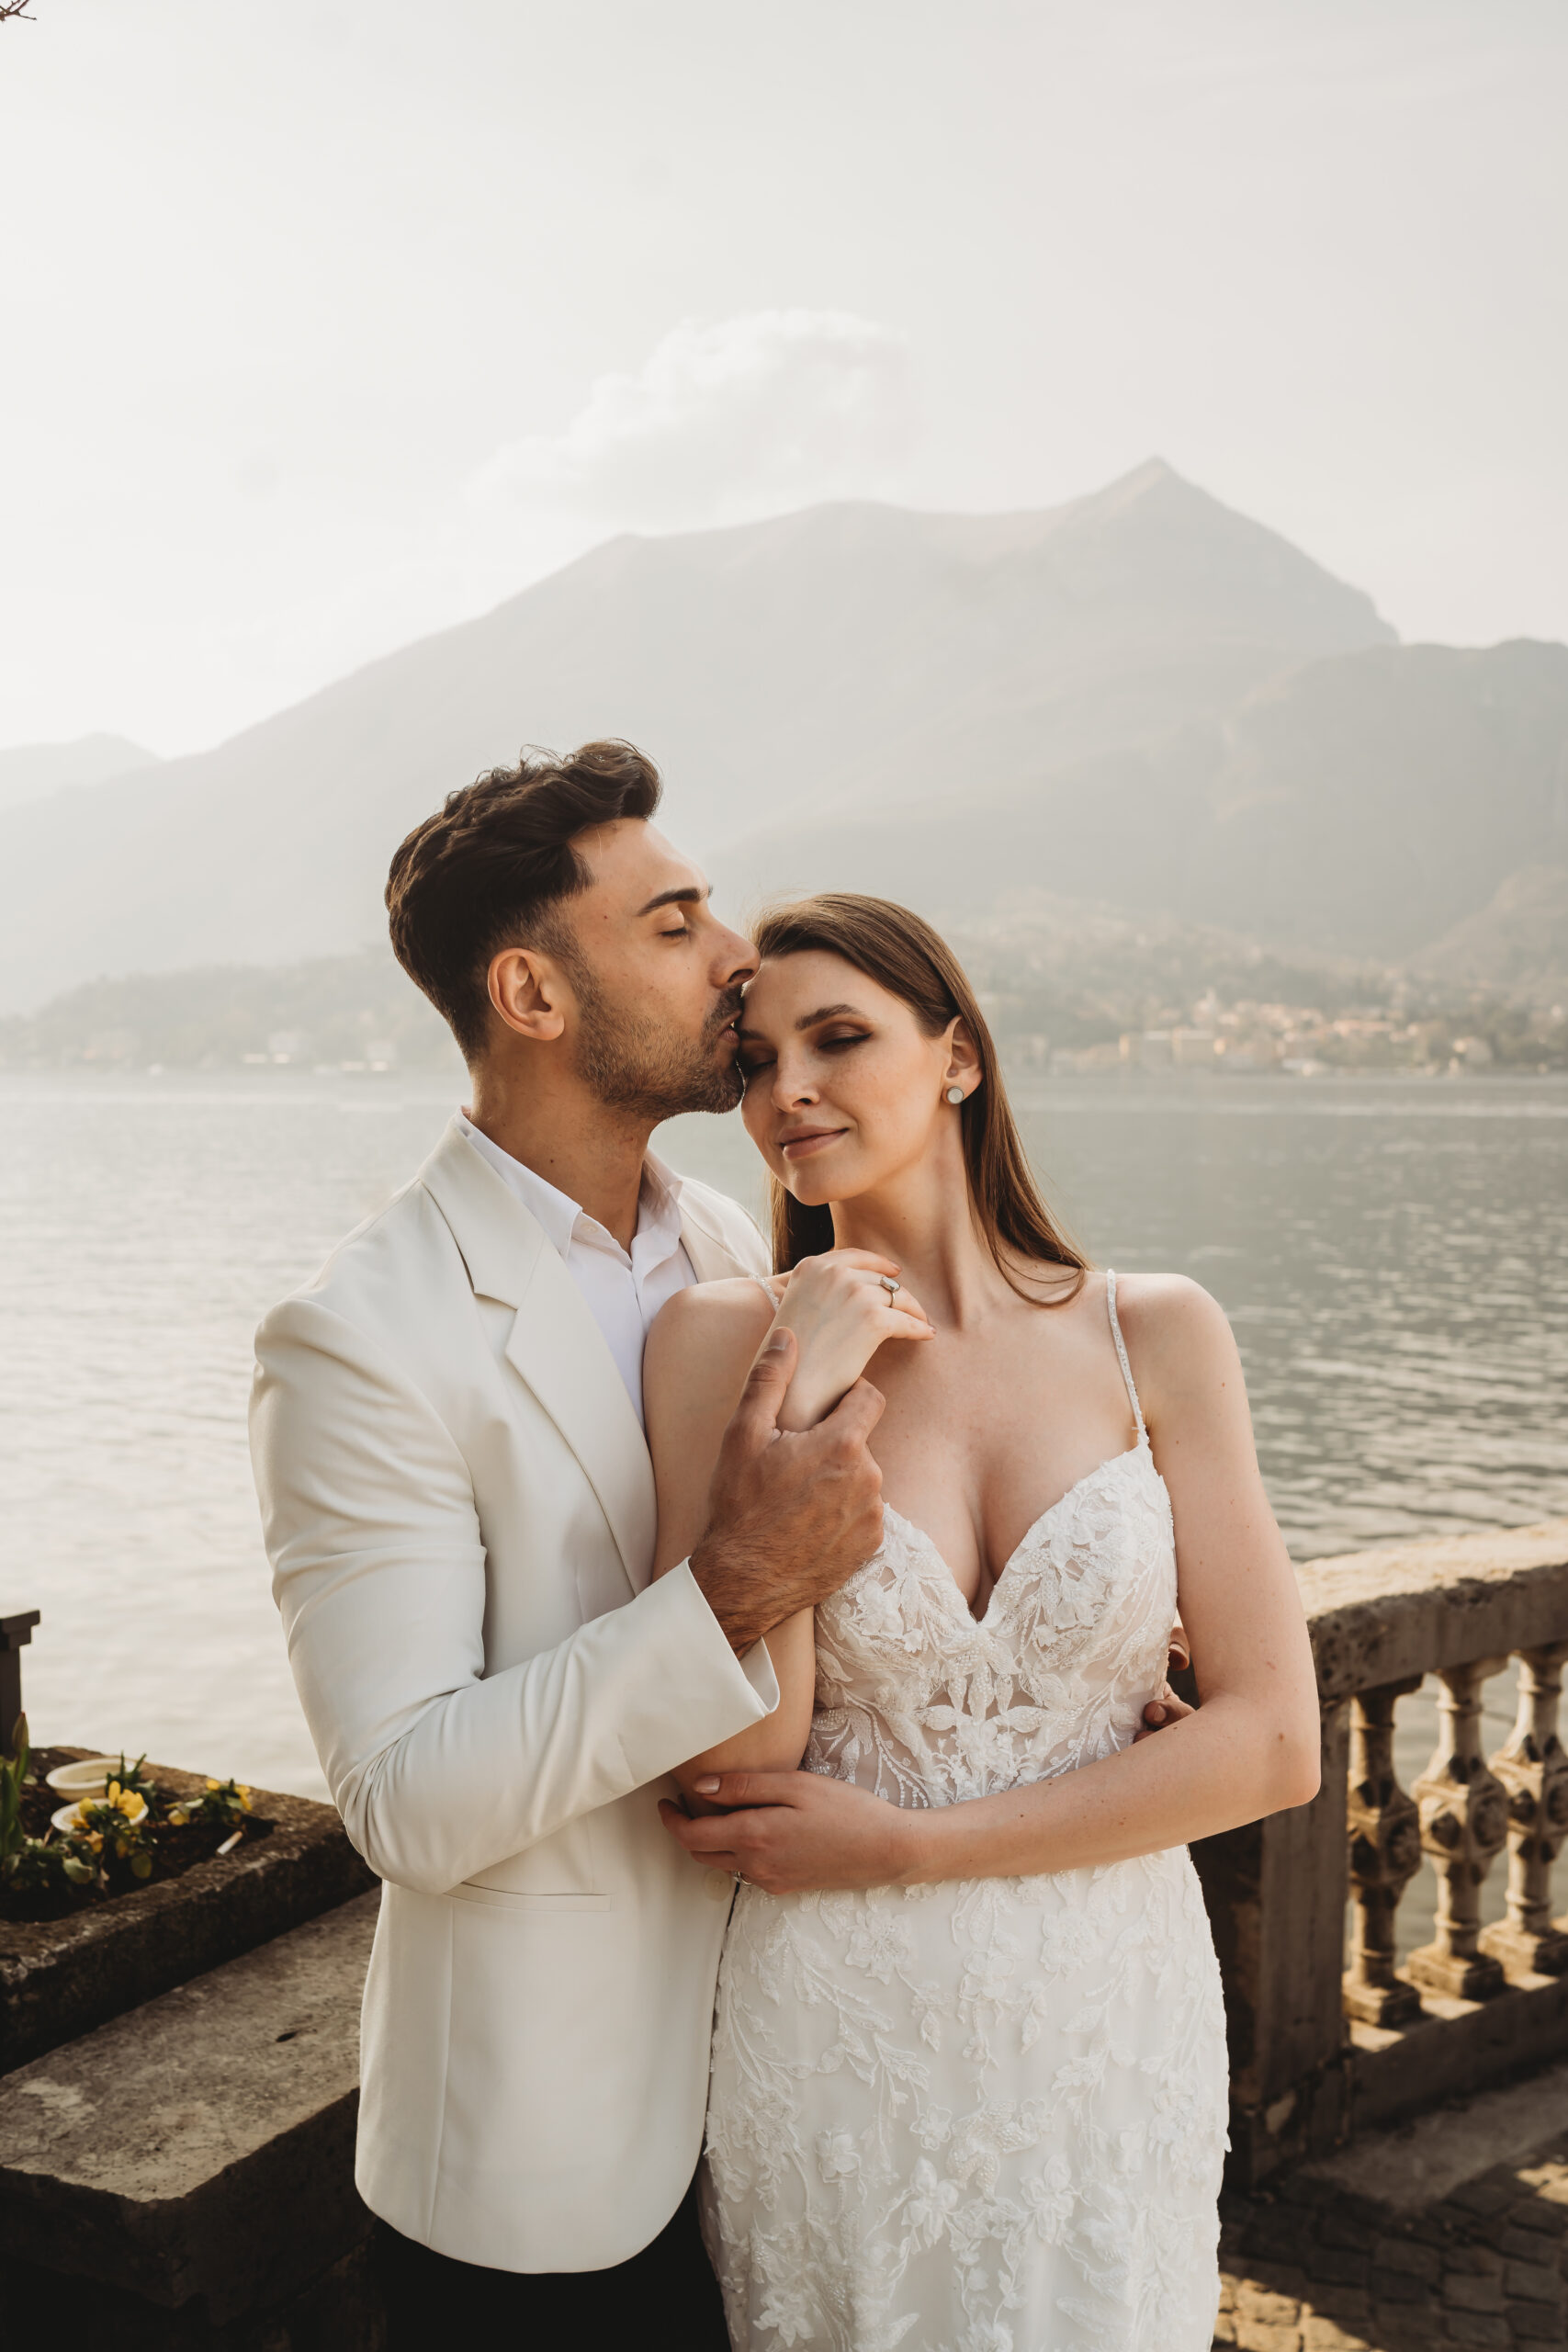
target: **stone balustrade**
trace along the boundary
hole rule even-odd
[[[1323,1730],[1323,1786],[1314,1804],[1194,1847],[1225,1976],[1233,2080],[1233,2167],[1238,2185],[1253,2186],[1283,2165],[1326,2153],[1353,2134],[1568,2053],[1568,1919],[1551,1919],[1551,1869],[1568,1833],[1568,1764],[1558,1724],[1568,1645],[1568,1520],[1541,1526],[1419,1543],[1309,1564],[1299,1570],[1317,1664]],[[1431,1759],[1406,1790],[1395,1769],[1399,1707],[1430,1675],[1437,1679],[1438,1738]],[[1485,1686],[1517,1661],[1518,1715],[1506,1743],[1488,1758],[1482,1728]],[[1436,1876],[1431,1938],[1399,1962],[1400,1908],[1427,1869]],[[1483,1889],[1506,1853],[1506,1916],[1483,1925]]]

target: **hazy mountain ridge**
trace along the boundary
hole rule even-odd
[[[93,787],[0,816],[0,1007],[41,1003],[96,969],[291,960],[344,950],[381,934],[381,885],[392,847],[446,791],[532,740],[561,743],[616,732],[645,743],[667,772],[670,829],[703,856],[787,811],[793,823],[847,806],[915,805],[953,790],[1035,785],[1069,765],[1220,718],[1250,692],[1314,659],[1392,639],[1370,603],[1282,540],[1153,462],[1101,492],[1043,514],[968,517],[855,504],[822,507],[727,530],[609,543],[486,616],[388,656],[210,752],[165,763],[129,787]]]
[[[840,503],[726,530],[611,541],[488,615],[388,656],[212,751],[0,814],[0,1007],[48,1003],[96,969],[197,971],[319,962],[385,936],[380,884],[394,843],[447,789],[533,740],[567,743],[614,731],[644,742],[666,770],[668,829],[707,862],[733,910],[761,896],[835,884],[902,899],[966,931],[1020,886],[1132,922],[1223,933],[1293,967],[1408,965],[1423,982],[1548,1001],[1564,963],[1552,888],[1529,879],[1568,865],[1568,648],[1522,641],[1481,650],[1399,645],[1365,596],[1155,460],[1095,495],[1044,513],[970,517]],[[1062,934],[1087,954],[1091,932],[1074,915]],[[334,1028],[327,1058],[350,1057]]]
[[[1550,999],[1568,999],[1568,865],[1529,866],[1506,877],[1485,907],[1463,919],[1411,961],[1416,974],[1449,985],[1491,989],[1544,1004]]]
[[[732,896],[837,885],[872,890],[948,914],[990,905],[1000,884],[1022,876],[1070,898],[1096,897],[1134,910],[1229,927],[1285,951],[1399,961],[1427,946],[1485,901],[1511,872],[1568,861],[1568,648],[1524,641],[1479,651],[1430,647],[1376,647],[1314,662],[1252,692],[1224,719],[1193,722],[998,793],[976,789],[903,808],[895,824],[849,808],[836,823],[777,825],[724,852],[716,869]]]
[[[67,742],[35,743],[0,751],[0,809],[13,808],[62,789],[98,784],[158,763],[158,755],[124,738],[107,734],[94,734]]]
[[[229,1069],[241,1065],[367,1069],[395,1067],[449,1071],[458,1080],[462,1064],[446,1023],[402,973],[387,948],[369,948],[354,955],[276,967],[223,965],[90,981],[67,991],[34,1014],[0,1019],[0,1068]]]

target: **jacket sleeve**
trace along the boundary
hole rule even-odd
[[[272,1312],[260,1327],[251,1417],[252,1453],[265,1539],[297,1688],[330,1789],[355,1849],[383,1879],[425,1892],[442,1892],[538,1842],[582,1814],[621,1797],[772,1713],[778,1690],[762,1644],[740,1663],[684,1565],[549,1650],[484,1678],[485,1549],[467,1464],[454,1438],[424,1396],[376,1344],[318,1300],[295,1298]]]

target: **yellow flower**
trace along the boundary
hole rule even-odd
[[[112,1780],[107,1784],[106,1800],[110,1805],[118,1805],[121,1795],[121,1785],[117,1780]]]
[[[209,1791],[217,1791],[220,1783],[214,1778],[209,1777],[206,1783],[207,1787]]]
[[[189,1815],[183,1806],[175,1806],[170,1809],[168,1819],[171,1826],[186,1826]]]
[[[238,1792],[243,1809],[248,1812],[251,1808],[251,1790],[249,1784],[238,1784]]]

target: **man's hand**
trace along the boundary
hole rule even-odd
[[[1169,1727],[1191,1716],[1197,1711],[1175,1692],[1168,1679],[1154,1699],[1144,1707],[1140,1727],[1134,1735],[1134,1744],[1158,1730]],[[1171,1630],[1168,1657],[1168,1675],[1187,1670],[1190,1665],[1190,1645],[1179,1619]]]
[[[758,1357],[725,1436],[710,1489],[708,1527],[691,1556],[690,1568],[739,1657],[777,1623],[831,1595],[875,1552],[882,1539],[881,1475],[867,1448],[885,1400],[863,1378],[853,1385],[831,1415],[811,1430],[781,1434],[777,1416],[796,1360],[795,1334],[775,1329]]]
[[[1134,1744],[1193,1715],[1197,1711],[1176,1694],[1167,1683],[1156,1697],[1145,1706],[1139,1728],[1134,1734]]]
[[[666,1799],[659,1807],[665,1826],[697,1861],[776,1894],[809,1889],[861,1888],[901,1883],[916,1866],[919,1816],[849,1783],[810,1772],[728,1772],[694,1784],[710,1803],[737,1809],[693,1819]]]

